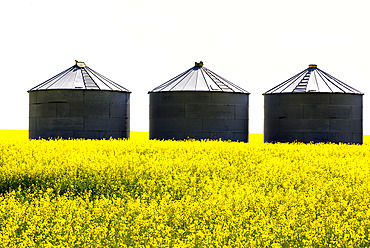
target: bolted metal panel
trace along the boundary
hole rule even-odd
[[[363,107],[362,105],[360,106],[352,106],[352,112],[351,112],[353,120],[354,119],[362,119],[363,117]]]
[[[155,122],[154,128],[156,128],[152,131],[157,131],[162,132],[166,131],[171,132],[176,132],[178,131],[182,133],[185,132],[202,132],[202,119],[191,119],[191,121],[188,120],[184,118],[158,118],[160,119],[155,119],[154,124]]]
[[[302,132],[282,132],[276,135],[280,141],[278,142],[296,142],[304,139],[304,133]]]
[[[127,124],[128,119],[126,118],[108,118],[100,117],[102,118],[96,117],[85,117],[84,120],[84,130],[89,131],[112,131],[121,132],[126,131],[125,128]]]
[[[352,110],[352,106],[339,105],[335,106],[330,105],[326,105],[306,104],[308,105],[304,105],[304,119],[350,119],[352,114],[351,112]]]
[[[185,105],[182,103],[175,103],[172,105],[166,105],[168,104],[163,105],[159,104],[158,107],[153,107],[150,111],[151,115],[150,113],[151,118],[181,118],[179,119],[184,118],[185,114]]]
[[[37,91],[37,103],[64,103],[68,102],[81,101],[77,99],[83,99],[84,93],[82,90],[39,90],[41,91]]]
[[[356,141],[359,141],[358,144],[362,144],[363,142],[363,134],[362,132],[360,133],[352,133],[352,139]]]
[[[304,113],[303,108],[303,106],[287,105],[285,106],[283,110],[278,106],[280,105],[273,105],[271,106],[265,110],[265,118],[272,119],[284,119],[289,118],[287,119],[293,118],[297,119],[298,118],[303,118]]]
[[[29,133],[29,138],[33,139],[38,138],[37,135],[38,135],[37,130],[37,117],[29,117],[29,126],[32,126],[33,127],[32,131],[30,128]]]
[[[128,111],[127,104],[114,103],[110,103],[109,106],[109,116],[112,117],[116,118],[117,117],[127,117],[128,115]]]
[[[108,139],[112,138],[117,139],[122,139],[122,137],[126,137],[129,138],[129,134],[128,134],[125,132],[103,131],[80,131],[75,133],[76,138],[91,139]]]
[[[34,93],[36,94],[29,95],[29,103],[32,104],[33,104],[37,103],[37,93]]]
[[[37,126],[38,130],[55,131],[66,131],[83,130],[84,118],[80,117],[70,117],[72,118],[66,117],[61,118],[51,117],[37,117]]]
[[[234,132],[234,140],[240,141],[244,141],[248,142],[249,141],[248,137],[248,133],[240,132]]]
[[[177,94],[172,94],[172,92],[161,92],[162,96],[159,98],[160,104],[164,104],[187,103],[185,102],[193,103],[204,104],[208,103],[212,103],[212,95],[209,94],[209,92],[197,92],[197,94],[190,94],[193,92],[186,92],[186,94],[180,95],[183,97],[179,98],[178,99]],[[153,104],[156,100],[154,97],[153,102],[154,100]]]
[[[69,117],[70,115],[70,108],[69,103],[56,103],[56,117]]]
[[[116,91],[106,91],[93,90],[89,91],[85,91],[84,97],[84,101],[86,102],[103,103],[118,103],[129,104],[130,95],[128,94],[122,94],[122,92]],[[87,95],[86,92],[90,92]]]
[[[30,136],[31,139],[40,139],[38,138],[45,139],[57,139],[65,137],[73,137],[75,132],[74,131],[70,131],[64,130],[65,131],[55,130],[52,131],[48,130],[41,130],[36,132],[38,134],[33,137]],[[31,131],[30,132],[31,134]]]
[[[48,103],[46,104],[34,104],[30,105],[30,117],[55,117],[57,116],[56,111],[56,104],[54,103]]]
[[[202,124],[203,122],[203,131],[208,132],[213,132],[218,131],[221,133],[230,132],[234,132],[243,131],[245,127],[245,123],[243,119],[222,119],[224,118],[216,119],[214,118],[210,119],[206,119],[204,118]]]
[[[362,98],[363,97],[358,97],[358,95],[356,94],[331,94],[330,97],[330,103],[333,105],[340,105],[361,106],[363,105]]]
[[[330,95],[326,94],[319,94],[311,93],[313,94],[301,93],[293,93],[295,94],[289,93],[281,93],[279,99],[279,105],[296,105],[296,100],[299,99],[299,103],[304,104],[316,104],[321,105],[319,104],[328,105],[330,102]]]
[[[109,103],[101,102],[86,102],[82,105],[84,112],[84,116],[87,117],[108,118],[110,116],[109,107]]]
[[[218,139],[248,142],[248,113],[249,95],[245,93],[213,92],[195,91],[166,91],[162,92],[149,92],[150,104],[149,119],[150,117],[149,136],[150,139],[170,139],[181,140],[189,138],[198,139]]]
[[[357,133],[362,132],[362,122],[357,119],[343,119],[339,120],[337,119],[335,120],[330,120],[331,131],[334,132],[343,132]]]
[[[357,138],[352,134],[354,133],[348,132],[333,132],[331,133],[330,134],[330,138],[331,142],[336,143],[353,143],[354,138]],[[361,142],[362,144],[362,139],[361,137]],[[359,143],[360,143],[360,142],[356,142]]]
[[[129,109],[130,107],[130,92],[120,91],[88,90],[80,89],[62,89],[58,90],[43,90],[29,91],[30,106],[29,115],[29,139],[46,138],[77,138],[96,139],[121,138],[129,138],[130,126],[129,127],[130,115]]]
[[[327,132],[303,132],[303,142],[305,143],[316,142],[329,142],[329,137],[331,133]]]
[[[300,132],[329,132],[330,128],[330,120],[321,119],[282,119],[280,120],[279,121],[279,126],[281,131],[286,132],[291,132],[295,130],[299,131]]]
[[[264,125],[264,142],[291,142],[295,141],[308,143],[311,142],[318,142],[351,143],[362,144],[362,94],[336,93],[320,93],[309,92],[305,93],[288,93],[264,94],[264,110],[265,114]]]

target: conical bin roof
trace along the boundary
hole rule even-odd
[[[129,90],[107,78],[87,66],[84,62],[80,62],[76,60],[76,64],[62,72],[46,81],[36,86],[29,90],[30,91],[44,90],[61,89],[77,89],[98,90],[121,91],[126,92],[130,92]]]
[[[203,66],[203,62],[201,61],[198,63],[196,62],[194,67],[191,68],[182,73],[161,85],[148,92],[150,93],[155,92],[183,91],[200,91],[221,92],[242,93],[249,94],[249,92],[234,84]]]
[[[327,73],[321,70],[314,64],[310,64],[308,68],[299,73],[264,93],[265,94],[291,93],[307,93],[314,92],[337,93],[362,94],[364,94],[334,77]]]

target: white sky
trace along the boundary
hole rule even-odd
[[[370,0],[313,0],[309,1],[289,0],[222,0],[183,1],[167,0],[107,0],[103,1],[83,0],[65,0],[61,1],[43,0],[2,0],[0,4],[0,57],[1,83],[0,100],[0,129],[28,129],[28,90],[73,65],[75,59],[85,62],[88,66],[132,91],[131,98],[131,131],[149,131],[149,97],[147,92],[193,66],[195,61],[203,61],[206,67],[250,92],[250,110],[249,117],[250,133],[263,133],[263,98],[262,93],[308,67],[310,63],[317,64],[319,68],[364,93],[364,134],[370,134],[370,102],[367,97],[370,92],[369,78],[370,66]]]

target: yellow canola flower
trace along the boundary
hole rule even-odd
[[[262,135],[250,135],[250,143],[215,141],[149,141],[147,133],[133,133],[130,140],[28,140],[25,134],[18,136],[10,131],[0,131],[0,247],[350,247],[370,247],[370,147],[366,140],[364,145],[328,144],[264,144]]]

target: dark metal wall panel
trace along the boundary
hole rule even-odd
[[[56,117],[70,117],[70,108],[69,103],[56,103]]]
[[[150,139],[171,139],[180,140],[189,138],[198,139],[219,139],[248,142],[248,104],[249,106],[248,94],[229,93],[221,92],[173,92],[153,92],[149,94],[150,102],[149,116],[150,120],[149,135]]]
[[[203,131],[208,132],[213,132],[218,131],[223,133],[224,132],[230,132],[243,131],[245,127],[244,125],[245,123],[243,119],[226,119],[220,118],[222,119],[203,119],[202,121],[203,127]]]
[[[34,104],[37,103],[37,93],[33,94],[30,94],[29,97],[29,102],[30,104]]]
[[[242,132],[234,132],[234,140],[238,141],[242,141],[247,142],[249,141],[248,133]]]
[[[37,95],[37,103],[56,103],[54,102],[63,103],[73,101],[79,102],[82,101],[77,99],[83,99],[84,93],[82,90],[41,90],[43,91],[30,92],[30,94],[36,93]]]
[[[155,101],[159,100],[160,105],[161,104],[165,104],[186,103],[200,103],[198,104],[212,103],[212,95],[208,92],[187,92],[183,91],[185,92],[160,92],[161,96],[159,99],[153,99],[153,101]],[[159,94],[157,93],[150,93],[150,95],[155,94]]]
[[[282,94],[272,94],[268,95],[268,97],[264,97],[264,105],[267,106],[271,107],[274,106],[279,106],[280,104],[280,95]]]
[[[177,131],[181,133],[184,132],[202,132],[202,119],[191,119],[191,121],[188,120],[184,118],[153,118],[155,119],[151,119],[150,126],[151,126],[150,130],[153,132],[159,132],[161,133],[165,131],[168,132],[177,132]]]
[[[37,117],[31,117],[30,115],[29,120],[29,126],[34,128],[29,130],[29,138],[33,139],[38,138],[37,136],[39,135],[37,131]]]
[[[264,97],[264,110],[265,114],[264,127],[264,138],[265,142],[291,142],[295,141],[308,143],[313,142],[357,143],[362,145],[362,95],[358,94],[326,93],[293,93],[291,94],[285,93],[283,94],[266,94]]]
[[[86,90],[84,96],[84,102],[93,102],[100,103],[98,102],[105,103],[129,103],[129,98],[130,98],[128,93],[124,93],[117,91],[108,91],[90,90]]]
[[[351,94],[342,94],[338,93],[340,94],[330,94],[330,104],[335,105],[341,105],[362,106],[362,97],[358,97],[363,95]]]
[[[37,120],[37,130],[58,131],[69,131],[80,130],[84,130],[84,118],[80,117],[67,117],[63,118],[49,117],[38,117]]]
[[[37,117],[38,114],[37,107],[39,105],[35,104],[30,104],[29,107],[29,117],[31,118],[33,117]]]
[[[278,138],[277,142],[293,142],[300,141],[304,140],[304,133],[302,132],[297,131],[295,132],[289,131],[291,132],[282,132],[276,135],[277,139]]]
[[[330,140],[329,136],[330,136],[331,133],[329,132],[303,132],[303,142],[305,143],[316,142],[314,143],[323,142],[329,142]]]
[[[352,114],[352,106],[339,105],[335,106],[329,105],[319,105],[308,104],[304,105],[304,119],[350,119]]]
[[[248,135],[244,133],[226,132],[189,132],[156,132],[156,137],[150,136],[150,139],[156,139],[160,140],[164,139],[166,140],[170,139],[181,140],[187,139],[206,140],[225,140],[244,141],[244,142],[248,141]]]
[[[30,105],[29,136],[31,139],[36,138],[72,138],[105,139],[110,137],[117,138],[129,138],[130,126],[130,114],[129,110],[130,106],[130,93],[126,92],[94,91],[96,90],[46,90],[42,91],[33,91],[29,92]]]
[[[31,138],[34,139],[40,139],[38,138],[45,139],[55,139],[62,138],[67,139],[74,136],[75,131],[70,131],[50,130],[39,130],[38,132],[37,130],[37,135]]]
[[[75,103],[68,103],[69,107],[70,118],[71,117],[82,117],[80,116],[84,117],[84,113],[85,113],[83,104],[85,103],[83,102],[81,102],[77,104]]]
[[[130,136],[126,132],[112,131],[79,131],[75,133],[76,138],[91,139],[111,139],[109,138],[118,139],[122,139],[122,137],[129,138]]]
[[[126,131],[126,128],[125,130],[127,119],[125,118],[109,118],[89,117],[85,117],[84,120],[84,130],[89,131]]]
[[[362,105],[360,106],[352,106],[352,118],[355,119],[363,119],[363,109]]]
[[[352,132],[333,132],[331,133],[330,134],[330,142],[337,143],[354,143],[353,140],[354,140],[354,136]],[[360,142],[355,142],[358,143]]]
[[[363,134],[362,132],[360,133],[352,133],[352,140],[354,141],[358,141],[353,143],[355,143],[362,144],[363,142]]]
[[[54,103],[48,103],[46,104],[34,104],[30,106],[30,117],[55,117],[57,116],[56,111],[56,104]]]
[[[224,104],[235,105],[239,105],[248,106],[249,104],[248,98],[244,97],[247,95],[245,94],[237,94],[229,93],[223,94],[225,93],[220,93],[214,92],[212,95],[212,103],[215,104],[226,105]]]
[[[295,94],[281,93],[283,94],[279,94],[279,100],[278,104],[281,105],[296,105],[297,103],[304,104],[320,104],[329,105],[330,103],[330,94],[323,94],[319,93],[319,94],[312,93],[306,94],[308,93],[293,93]],[[299,100],[298,102],[296,101]]]
[[[304,113],[303,108],[303,106],[287,105],[286,105],[283,110],[279,105],[273,105],[268,108],[265,109],[265,118],[272,119],[281,119],[292,118],[296,119],[303,118]]]
[[[127,104],[115,103],[110,103],[109,106],[109,117],[114,117],[112,118],[121,117],[127,117],[129,113],[128,112],[129,106]]]
[[[281,131],[284,132],[288,132],[296,130],[300,132],[329,132],[330,130],[330,120],[326,119],[291,119],[285,118],[287,119],[283,119],[279,120],[279,126]]]
[[[224,104],[213,104],[212,107],[212,112],[209,114],[211,114],[209,118],[222,119],[234,119],[235,117],[235,103],[234,105]]]
[[[150,109],[150,114],[151,118],[184,118],[185,116],[185,104],[183,103],[176,103],[172,105],[163,104],[159,104]]]
[[[187,139],[188,135],[187,137],[183,132],[172,132],[168,131],[164,132],[159,131],[153,132],[149,132],[149,139],[164,140],[173,140],[171,139],[182,140]]]
[[[109,108],[109,103],[104,103],[102,102],[98,103],[94,102],[90,102],[86,103],[86,102],[82,105],[84,112],[84,117],[105,117],[105,118],[109,117],[110,113]]]
[[[334,132],[344,132],[357,133],[362,132],[362,122],[358,120],[350,119],[343,119],[339,120],[330,120],[331,131]]]

